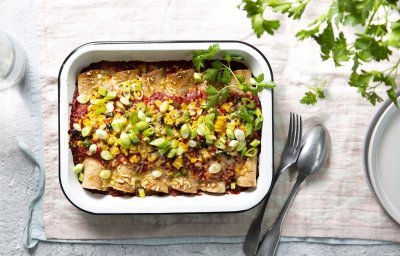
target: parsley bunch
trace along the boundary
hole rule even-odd
[[[395,90],[397,86],[396,78],[400,63],[400,57],[392,56],[394,51],[398,51],[400,47],[400,19],[394,19],[395,13],[400,14],[400,9],[397,5],[397,0],[332,0],[330,7],[318,17],[306,28],[297,32],[296,37],[300,41],[311,37],[319,45],[322,60],[333,60],[336,67],[348,62],[352,63],[352,70],[348,83],[351,87],[356,87],[363,98],[367,99],[373,105],[383,100],[382,95],[378,95],[377,88],[383,87],[388,97],[397,105],[397,99]],[[247,12],[247,16],[251,19],[252,27],[258,38],[265,33],[272,35],[280,26],[279,20],[268,20],[263,17],[264,11],[268,9],[276,13],[282,13],[293,19],[300,19],[310,0],[242,0],[242,3],[237,7]],[[369,70],[362,68],[365,63],[374,63],[391,60],[391,58],[399,58],[394,65],[382,70]],[[321,98],[320,90],[309,90],[300,102],[306,104],[315,104],[317,98]],[[357,26],[357,32],[350,36],[341,31],[347,26]],[[351,42],[347,38],[355,38]]]
[[[216,104],[221,105],[226,101],[229,93],[229,88],[234,87],[243,91],[244,92],[251,92],[255,94],[262,91],[265,87],[271,89],[275,87],[275,83],[271,81],[264,81],[264,74],[262,73],[256,77],[252,77],[251,82],[246,81],[245,77],[234,73],[231,67],[232,61],[240,62],[244,60],[239,56],[232,56],[228,53],[223,56],[223,61],[218,59],[214,59],[216,54],[220,52],[219,44],[215,44],[210,46],[207,50],[202,50],[194,51],[193,54],[192,62],[198,72],[205,68],[205,61],[212,60],[211,67],[206,69],[204,72],[204,79],[209,82],[208,86],[206,90],[207,96],[207,102],[205,107],[207,110],[216,105]],[[222,85],[222,87],[219,91],[214,85]],[[233,77],[235,83],[231,83]]]

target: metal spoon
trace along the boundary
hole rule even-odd
[[[294,198],[299,190],[301,184],[307,176],[319,171],[327,158],[331,142],[328,130],[322,125],[318,125],[314,127],[305,135],[303,147],[300,153],[297,165],[299,171],[297,179],[283,207],[277,220],[269,229],[265,235],[257,254],[258,255],[263,255],[270,256],[275,254],[280,238],[281,230],[283,222]]]

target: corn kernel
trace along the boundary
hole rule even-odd
[[[141,157],[137,155],[134,155],[128,160],[132,163],[139,163],[141,159]]]
[[[115,156],[119,154],[120,153],[120,149],[118,147],[114,146],[110,148],[110,153]]]

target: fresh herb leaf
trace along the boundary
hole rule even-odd
[[[308,90],[300,101],[301,104],[310,105],[314,105],[317,103],[318,99],[322,99],[325,98],[325,91],[327,80],[325,79],[318,85],[314,87],[309,86],[309,92]]]
[[[370,101],[373,105],[383,100],[382,96],[378,94],[377,88],[381,87],[385,89],[387,97],[397,104],[397,99],[394,92],[397,87],[396,78],[400,62],[400,58],[393,53],[400,49],[400,19],[395,20],[391,14],[399,12],[397,0],[385,0],[381,1],[373,0],[356,1],[340,0],[333,0],[328,9],[307,26],[308,27],[297,32],[295,37],[300,41],[309,38],[313,38],[320,48],[322,60],[332,59],[336,67],[352,61],[351,69],[352,73],[348,81],[349,86],[357,87],[360,95]],[[273,35],[280,25],[278,20],[266,20],[264,13],[268,11],[284,14],[293,19],[301,19],[303,13],[310,1],[306,0],[242,0],[238,7],[246,12],[251,21],[254,32],[259,37],[266,33]],[[362,70],[363,65],[393,60],[395,57],[398,61],[392,66],[377,72]],[[309,90],[301,101],[306,104],[313,104],[320,98],[315,90]],[[253,92],[258,91],[255,85],[241,82],[243,90]],[[345,30],[347,26],[357,26],[357,29]]]
[[[205,66],[204,61],[207,60],[211,60],[220,50],[219,45],[217,44],[213,44],[206,50],[198,50],[193,52],[193,55],[192,62],[198,72]]]
[[[207,98],[205,109],[208,110],[217,104],[222,105],[228,97],[230,87],[235,87],[245,92],[250,91],[253,93],[261,92],[263,89],[267,88],[271,89],[275,87],[275,83],[271,81],[264,81],[264,74],[261,74],[256,77],[253,77],[254,82],[248,83],[244,77],[240,75],[236,75],[231,68],[231,61],[241,61],[244,59],[239,56],[232,56],[228,53],[223,56],[224,61],[219,60],[215,60],[211,63],[211,67],[206,69],[203,75],[204,79],[208,82],[208,86],[206,90]],[[208,50],[202,50],[193,52],[193,63],[198,70],[205,67],[204,60],[210,60],[219,52],[219,47],[217,44],[209,47]],[[220,86],[224,86],[219,90],[212,84]]]

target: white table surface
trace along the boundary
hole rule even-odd
[[[21,241],[22,230],[28,213],[28,205],[33,195],[34,187],[33,173],[34,169],[33,165],[23,154],[19,149],[15,139],[16,136],[22,137],[28,145],[34,148],[35,134],[37,127],[36,116],[39,114],[34,111],[31,95],[31,84],[38,83],[35,5],[35,0],[0,0],[0,28],[5,30],[19,40],[27,52],[28,58],[28,65],[27,76],[22,84],[4,91],[0,91],[0,125],[1,129],[0,142],[0,238],[0,255],[113,255],[117,256],[122,255],[178,255],[182,256],[189,255],[243,255],[241,248],[242,244],[187,244],[181,245],[159,246],[103,245],[58,243],[39,243],[38,247],[30,251],[23,248]],[[351,245],[337,245],[315,244],[299,242],[281,243],[278,251],[278,255],[290,256],[295,255],[322,255],[326,256],[335,255],[373,255],[400,255],[400,244],[359,246]]]

